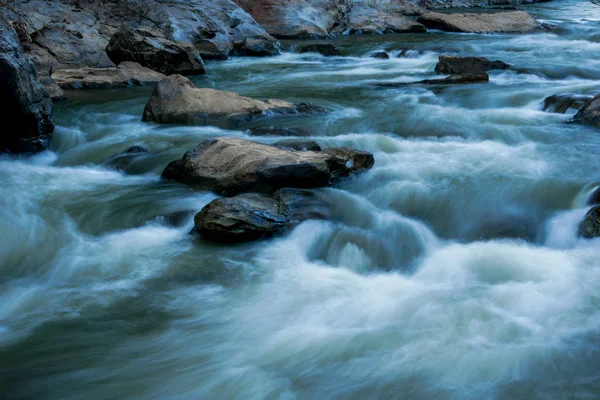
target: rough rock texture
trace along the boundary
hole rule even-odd
[[[533,3],[551,1],[549,0],[426,0],[426,6],[432,8],[469,7],[503,6],[508,5],[512,6],[522,4],[531,4]]]
[[[37,152],[45,149],[54,131],[54,126],[51,119],[52,105],[49,94],[38,80],[35,67],[29,56],[25,54],[12,24],[0,14],[0,90],[1,118],[6,123],[0,138],[0,151],[23,152]]]
[[[193,74],[205,74],[204,65],[197,49],[189,44],[179,43],[160,37],[160,33],[144,28],[140,28],[136,30],[124,29],[117,32],[112,36],[106,48],[107,55],[116,66],[126,61],[138,63],[143,66],[164,74],[180,74],[184,75]]]
[[[454,32],[489,33],[520,33],[533,31],[540,27],[536,20],[527,13],[520,11],[512,12],[501,12],[489,14],[477,14],[473,13],[463,14],[452,14],[430,13],[424,14],[417,20],[428,28]]]
[[[430,79],[413,82],[398,82],[380,83],[374,84],[374,86],[383,87],[402,87],[416,85],[434,85],[443,84],[441,85],[450,84],[462,84],[485,83],[489,82],[489,76],[486,72],[482,74],[470,75],[452,75],[445,78],[437,79]]]
[[[320,195],[310,190],[285,188],[277,191],[271,196],[255,193],[243,194],[235,197],[216,199],[204,207],[194,218],[195,230],[206,240],[229,243],[256,240],[278,234],[300,222],[309,219],[323,219],[329,214],[326,203]]]
[[[574,120],[576,122],[591,125],[600,126],[600,95],[596,95],[593,99],[589,104],[582,109],[575,115]]]
[[[600,206],[595,206],[587,213],[584,219],[579,226],[579,236],[590,239],[593,238],[600,237]]]
[[[194,45],[204,59],[215,58],[224,59],[230,56],[237,47],[243,46],[246,40],[253,39],[257,42],[276,44],[275,40],[247,13],[230,0],[128,0],[84,1],[58,0],[50,1],[32,0],[14,2],[14,8],[28,17],[32,24],[27,26],[32,42],[31,47],[37,63],[45,73],[62,68],[105,67],[114,66],[105,51],[112,35],[121,29],[149,28],[158,32],[165,38],[174,41]]]
[[[547,97],[544,101],[543,107],[544,111],[567,114],[575,114],[590,103],[594,97],[593,95],[586,95],[566,93],[562,94],[558,94]]]
[[[502,61],[491,61],[484,57],[460,57],[445,55],[439,55],[439,61],[435,68],[435,72],[439,74],[463,74],[472,75],[481,74],[493,70],[504,70],[513,68],[510,65]]]
[[[278,148],[286,150],[303,151],[321,151],[322,149],[316,141],[300,139],[288,139],[286,140],[282,140],[274,143],[273,145]]]
[[[130,147],[123,152],[115,155],[107,160],[105,163],[108,166],[117,170],[126,171],[131,164],[137,159],[141,156],[148,153],[149,151],[147,147],[139,145],[135,145]]]
[[[92,68],[70,69],[58,70],[53,73],[52,78],[62,89],[109,89],[138,86],[155,85],[167,77],[160,73],[132,62],[122,62],[118,67],[102,68]]]
[[[312,44],[301,46],[298,50],[299,53],[304,53],[315,52],[327,57],[334,56],[341,56],[340,48],[332,44]]]
[[[280,100],[257,100],[241,96],[236,93],[211,89],[197,89],[190,80],[180,75],[171,75],[159,83],[150,98],[144,110],[143,120],[171,124],[204,125],[213,125],[225,128],[232,128],[251,121],[258,119],[276,116],[325,112],[322,108],[309,104],[294,104]]]
[[[194,150],[186,152],[182,159],[171,162],[164,170],[162,176],[202,189],[228,195],[249,191],[268,193],[282,187],[306,188],[327,186],[339,179],[372,167],[375,161],[372,154],[356,150],[343,148],[329,149],[320,152],[304,151],[287,151],[271,146],[234,138],[218,138],[201,142]]]

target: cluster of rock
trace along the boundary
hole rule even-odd
[[[582,94],[564,93],[550,96],[545,99],[543,103],[543,110],[550,112],[569,114],[574,114],[573,122],[589,125],[600,126],[600,94]]]

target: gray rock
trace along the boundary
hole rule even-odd
[[[512,66],[502,61],[491,61],[484,57],[458,57],[447,55],[439,55],[439,61],[435,68],[435,72],[439,74],[475,75],[485,73],[491,70],[504,70],[511,69]]]
[[[251,121],[278,116],[303,115],[325,112],[323,108],[306,103],[294,104],[286,101],[273,99],[265,100],[257,100],[241,96],[236,93],[211,89],[197,89],[190,80],[180,75],[171,75],[159,83],[150,98],[144,110],[143,121],[148,121],[166,124],[204,125],[212,125],[224,128],[234,128]]]
[[[431,29],[439,29],[452,32],[489,33],[519,33],[530,32],[540,28],[538,22],[526,12],[519,11],[513,12],[502,12],[487,14],[465,13],[467,14],[456,14],[428,13],[421,15],[417,21]]]
[[[123,62],[117,66],[119,67],[97,68],[65,69],[55,71],[52,75],[53,80],[62,89],[109,89],[140,86],[155,86],[167,76],[133,62]]]
[[[135,145],[116,155],[108,159],[105,163],[108,166],[117,170],[126,171],[130,167],[133,162],[141,156],[148,153],[149,151],[147,147],[139,145]]]
[[[274,143],[273,145],[279,149],[299,151],[321,151],[322,149],[317,142],[312,140],[296,139],[288,139],[286,140],[282,140]]]
[[[369,153],[347,148],[328,149],[324,151],[287,151],[271,146],[234,138],[217,138],[201,142],[194,150],[186,152],[181,160],[172,161],[163,171],[162,176],[201,189],[214,191],[221,194],[230,195],[247,191],[271,193],[280,187],[310,188],[328,186],[341,178],[371,168],[374,163],[373,155]]]
[[[593,95],[584,95],[567,93],[565,94],[558,94],[547,97],[544,101],[543,107],[544,111],[566,114],[575,114],[590,103],[594,97]]]
[[[309,131],[299,128],[293,128],[271,127],[257,127],[249,130],[249,135],[254,136],[310,136],[311,133]]]
[[[580,110],[574,117],[574,121],[580,123],[590,125],[600,126],[600,95],[596,95],[589,104]]]
[[[51,118],[52,104],[49,94],[39,81],[37,77],[37,71],[30,57],[24,52],[13,26],[4,16],[0,14],[0,91],[1,115],[4,121],[10,121],[10,124],[5,126],[4,131],[0,138],[0,151],[21,152],[38,152],[46,149],[54,130],[54,126]]]
[[[320,54],[327,57],[336,56],[341,56],[340,49],[336,46],[332,44],[311,44],[302,46],[298,49],[298,53],[308,53],[312,52]]]
[[[389,54],[385,51],[378,51],[371,54],[371,58],[382,59],[388,59],[390,58]]]
[[[583,221],[580,223],[578,232],[581,237],[589,239],[600,237],[600,206],[595,206],[587,213]]]

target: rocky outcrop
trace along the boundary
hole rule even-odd
[[[575,114],[590,103],[594,97],[593,95],[584,95],[578,94],[564,93],[550,96],[545,99],[543,103],[543,107],[544,111],[566,114]]]
[[[346,148],[334,148],[319,152],[307,151],[287,151],[271,146],[234,138],[218,138],[201,142],[195,149],[186,153],[181,160],[172,161],[164,170],[162,176],[204,190],[211,190],[220,194],[230,195],[246,191],[270,193],[279,188],[285,187],[306,188],[327,186],[339,179],[372,167],[374,163],[373,154]]]
[[[284,188],[275,192],[273,196],[254,193],[244,194],[234,197],[216,199],[204,207],[194,218],[194,230],[206,240],[217,242],[241,242],[255,240],[275,235],[281,233],[300,222],[309,219],[324,219],[330,214],[325,200],[317,193],[309,190]]]
[[[258,100],[241,96],[236,93],[211,89],[197,89],[190,80],[180,75],[171,75],[159,83],[150,98],[144,110],[143,121],[148,121],[166,124],[211,125],[227,128],[237,127],[245,123],[259,119],[277,116],[306,114],[324,112],[324,109],[314,105],[302,103],[296,104],[281,100]]]
[[[54,126],[51,119],[52,104],[48,93],[38,80],[35,67],[29,56],[25,54],[11,22],[0,14],[0,93],[1,115],[6,124],[0,137],[0,151],[21,152],[36,152],[45,150],[54,130]]]
[[[600,126],[600,95],[597,95],[592,99],[590,103],[580,110],[574,117],[574,121],[580,123],[590,125]]]
[[[340,48],[332,44],[311,44],[302,46],[298,50],[299,53],[308,53],[312,52],[320,54],[327,57],[336,56],[341,56]]]
[[[55,71],[52,76],[53,80],[63,89],[110,89],[139,86],[156,85],[167,76],[133,62],[122,62],[118,67],[106,68],[95,68],[65,69]]]
[[[491,61],[484,57],[459,57],[447,55],[440,55],[438,63],[435,68],[435,72],[439,74],[444,74],[475,75],[485,73],[491,70],[505,70],[513,68],[510,65],[502,61]]]
[[[600,237],[600,206],[595,206],[587,213],[584,219],[579,226],[578,232],[581,237],[590,239],[593,238]]]
[[[197,49],[190,45],[183,43],[179,43],[161,37],[159,33],[143,27],[136,30],[124,29],[114,34],[106,48],[107,55],[116,66],[124,62],[134,62],[163,74],[180,74],[184,75],[205,73],[203,62]]]
[[[457,32],[482,33],[520,33],[529,32],[540,28],[538,22],[527,13],[520,11],[502,12],[487,14],[477,14],[473,13],[459,14],[425,13],[419,17],[418,22],[431,29],[439,29],[444,31]]]
[[[486,72],[482,74],[470,75],[452,75],[448,77],[444,78],[436,79],[429,79],[413,82],[389,82],[377,83],[373,86],[382,87],[386,87],[390,88],[397,87],[403,87],[415,85],[437,85],[460,84],[464,84],[485,83],[489,82],[489,76]]]

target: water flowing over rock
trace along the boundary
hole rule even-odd
[[[229,195],[247,191],[270,193],[279,188],[286,187],[307,188],[328,186],[339,179],[372,167],[374,163],[373,155],[366,152],[343,148],[328,149],[320,152],[306,151],[287,151],[271,146],[234,138],[218,138],[202,141],[194,150],[186,152],[182,159],[171,162],[164,170],[162,176],[200,189],[209,190],[222,194]]]
[[[197,89],[190,80],[180,75],[171,75],[159,83],[149,100],[144,110],[143,120],[166,124],[207,125],[213,125],[225,128],[232,128],[254,120],[272,117],[320,113],[326,111],[320,107],[307,103],[293,104],[286,101],[273,99],[265,100],[257,100],[241,96],[236,93],[211,89]]]
[[[52,77],[61,89],[109,89],[138,86],[155,85],[167,77],[163,74],[142,66],[136,63],[130,62],[122,62],[118,67],[69,69],[58,70],[53,73]]]
[[[278,148],[286,150],[303,151],[321,151],[322,149],[317,142],[312,140],[298,139],[289,139],[285,140],[282,140],[274,143],[273,145]]]
[[[106,52],[111,61],[117,65],[126,61],[138,63],[143,66],[164,74],[205,74],[204,65],[197,49],[190,45],[183,43],[179,43],[160,37],[160,34],[148,29],[142,29],[132,30],[126,29],[118,31],[114,34],[106,48]]]
[[[594,95],[583,95],[577,94],[565,93],[563,94],[558,94],[547,97],[544,101],[543,106],[544,111],[567,114],[575,114],[590,103],[593,99]]]
[[[581,237],[590,239],[593,238],[600,237],[600,206],[595,206],[587,213],[584,219],[579,226],[579,234]]]
[[[341,54],[339,47],[331,44],[313,44],[309,45],[301,46],[298,50],[299,53],[304,53],[315,52],[327,57],[336,56],[340,56]]]
[[[4,127],[4,131],[0,137],[0,151],[23,152],[37,152],[45,149],[54,131],[54,126],[51,118],[52,106],[49,94],[39,81],[35,67],[29,56],[25,54],[13,26],[4,16],[0,15],[0,99],[3,121],[11,123]]]
[[[520,11],[502,12],[487,14],[477,14],[473,13],[459,14],[426,13],[420,16],[418,21],[430,29],[439,29],[444,31],[472,33],[521,33],[528,32],[541,28],[536,20],[527,13]]]
[[[451,75],[445,78],[433,79],[429,79],[413,82],[384,82],[375,84],[372,86],[393,88],[396,87],[403,87],[415,85],[431,85],[464,84],[485,83],[489,82],[489,76],[486,72],[481,74],[469,75],[468,74],[462,75]]]
[[[504,70],[513,68],[509,65],[502,61],[491,61],[484,57],[459,57],[447,55],[440,55],[438,63],[435,68],[435,72],[441,74],[448,74],[475,75],[485,73],[491,70]]]
[[[575,122],[591,125],[600,126],[600,95],[596,95],[591,102],[577,113],[574,118]]]

